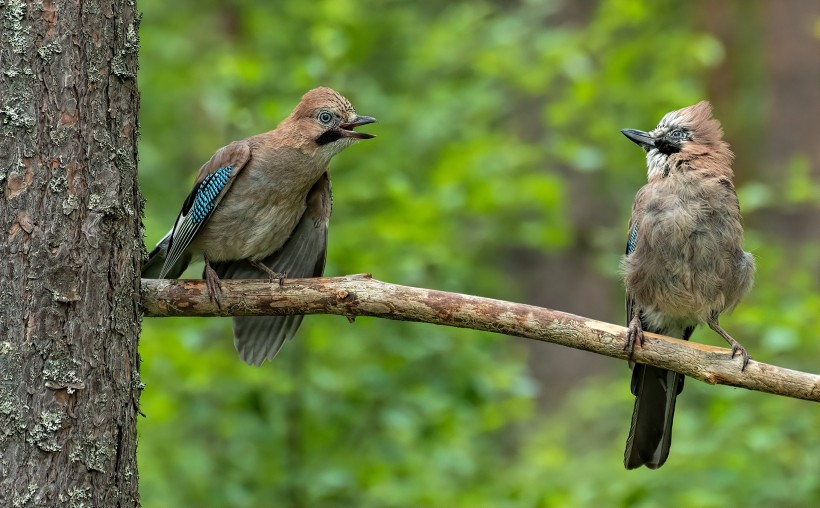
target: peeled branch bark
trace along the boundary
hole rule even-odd
[[[142,303],[146,317],[284,315],[289,314],[333,314],[347,316],[351,321],[359,315],[406,321],[413,321],[493,332],[545,341],[621,359],[628,359],[625,327],[549,309],[480,297],[398,285],[378,281],[366,274],[327,278],[286,279],[282,285],[261,280],[222,280],[221,308],[210,300],[203,280],[142,280]],[[637,362],[662,367],[711,384],[721,384],[820,402],[820,375],[801,372],[754,361],[741,373],[741,357],[730,359],[732,350],[647,333],[642,347],[636,347],[632,359]]]

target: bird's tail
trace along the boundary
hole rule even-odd
[[[669,454],[672,436],[672,429],[676,399],[683,389],[685,376],[677,373],[649,365],[634,364],[630,390],[636,398],[624,458],[624,464],[627,469],[634,469],[643,465],[656,470],[664,464]],[[688,340],[696,327],[691,326],[683,329],[656,331],[664,334]]]
[[[169,267],[165,274],[162,273],[165,263],[172,236],[172,230],[163,238],[149,254],[148,258],[142,267],[141,274],[142,278],[178,278],[184,272],[191,260],[191,255],[186,252],[180,258],[173,266]]]
[[[626,469],[632,469],[645,465],[651,469],[656,469],[663,465],[669,455],[676,398],[683,388],[684,376],[671,371],[648,365],[636,364],[633,369],[631,386],[632,392],[636,397],[624,459]]]

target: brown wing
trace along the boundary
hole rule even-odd
[[[246,141],[236,141],[218,150],[201,168],[193,189],[186,199],[168,240],[166,257],[158,278],[163,278],[170,272],[176,272],[175,265],[183,258],[186,250],[230,188],[236,177],[247,164],[250,158],[250,147]]]

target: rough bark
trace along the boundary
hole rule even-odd
[[[203,281],[142,280],[142,303],[146,316],[234,316],[300,314],[338,314],[352,319],[361,315],[397,320],[421,322],[487,331],[551,342],[616,358],[628,359],[625,350],[626,328],[554,310],[486,298],[385,283],[372,279],[368,274],[342,277],[303,279],[286,279],[282,285],[256,280],[223,280],[220,307],[210,300]],[[731,358],[731,350],[645,333],[644,347],[636,347],[633,357],[635,361],[675,371],[711,384],[721,384],[820,402],[820,375],[805,373],[753,361],[741,372],[741,357]]]
[[[140,385],[137,346],[139,328],[138,275],[142,246],[140,224],[141,206],[136,180],[138,18],[133,0],[38,1],[6,0],[0,3],[0,227],[5,237],[0,244],[0,507],[81,506],[138,506],[135,426]]]

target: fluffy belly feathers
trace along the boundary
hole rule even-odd
[[[248,206],[246,201],[224,199],[217,208],[194,242],[194,247],[202,251],[211,261],[224,261],[251,258],[262,259],[282,247],[291,234],[305,210],[305,196],[286,199],[275,199],[280,196],[268,194],[265,201]]]
[[[727,310],[734,306],[750,285],[754,264],[750,254],[743,252],[740,244],[739,223],[731,224],[732,218],[704,208],[708,204],[701,202],[671,202],[664,200],[659,203],[649,203],[638,223],[639,242],[634,252],[624,260],[625,283],[630,293],[647,315],[657,314],[664,320],[683,325],[705,321],[710,314]]]

